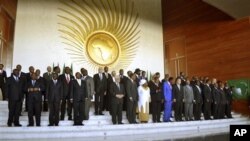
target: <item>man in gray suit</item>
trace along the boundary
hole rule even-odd
[[[186,84],[183,88],[184,92],[184,101],[185,115],[185,119],[186,121],[193,120],[193,109],[194,95],[192,86],[190,84],[190,80],[186,80]]]
[[[81,72],[83,76],[82,75],[82,80],[84,80],[86,85],[86,96],[87,94],[85,101],[84,116],[83,115],[84,120],[88,120],[89,118],[89,113],[91,105],[91,101],[93,98],[94,93],[95,95],[94,86],[94,82],[93,78],[88,75],[88,71],[86,69],[82,68],[81,71]]]

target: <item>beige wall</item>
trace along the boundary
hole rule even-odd
[[[40,68],[44,73],[47,65],[51,65],[54,63],[59,63],[62,67],[63,64],[70,65],[72,61],[71,57],[67,53],[65,49],[65,45],[63,44],[58,31],[58,12],[59,2],[56,0],[19,0],[18,3],[14,48],[14,52],[13,65],[19,64],[23,64],[23,71],[28,71],[28,67],[32,65],[36,68]],[[133,70],[138,67],[144,70],[147,70],[153,72],[159,71],[159,72],[163,73],[163,43],[162,30],[161,7],[161,0],[134,0],[136,9],[138,11],[140,19],[140,31],[139,47],[136,53],[134,60],[128,67],[126,70]],[[82,66],[74,64],[74,71],[78,71],[82,67],[89,68],[83,64]],[[95,69],[91,72],[94,73]]]

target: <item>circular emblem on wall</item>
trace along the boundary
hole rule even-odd
[[[100,66],[108,66],[114,69],[126,69],[131,63],[136,55],[137,49],[139,42],[139,35],[140,31],[139,26],[139,17],[132,0],[71,0],[69,1],[63,0],[60,1],[59,12],[58,16],[60,21],[58,22],[60,35],[62,41],[65,45],[65,49],[73,62],[74,63],[86,66],[89,69],[96,70]]]
[[[116,63],[120,55],[120,47],[119,43],[116,38],[112,35],[108,33],[100,31],[96,32],[95,32],[88,37],[86,42],[87,52],[89,59],[94,63],[103,66],[109,66]]]

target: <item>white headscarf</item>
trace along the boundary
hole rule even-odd
[[[148,82],[144,79],[141,79],[140,82],[140,86],[141,86],[146,83]]]

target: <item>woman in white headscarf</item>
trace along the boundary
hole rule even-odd
[[[150,94],[150,88],[149,88],[146,80],[144,79],[143,78],[140,82],[140,87],[139,85],[138,90],[139,99],[138,103],[139,119],[141,123],[147,123],[149,119],[149,110]]]

